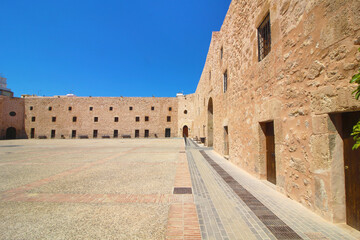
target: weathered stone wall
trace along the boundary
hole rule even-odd
[[[260,127],[260,123],[274,120],[277,181],[276,187],[280,191],[330,220],[341,222],[345,222],[344,199],[344,182],[343,163],[336,158],[341,155],[340,147],[333,142],[339,141],[329,118],[329,113],[360,110],[360,103],[350,95],[355,86],[349,85],[349,80],[359,66],[360,57],[355,40],[360,37],[360,2],[356,0],[339,1],[335,0],[287,0],[249,1],[233,0],[220,31],[214,32],[203,71],[194,98],[195,117],[194,118],[193,135],[208,138],[208,102],[212,98],[214,111],[214,148],[219,154],[224,154],[224,125],[229,127],[230,161],[254,175],[264,179],[266,175],[266,162],[264,140],[265,136]],[[258,62],[257,28],[270,11],[271,33],[271,52],[262,61]],[[223,73],[227,70],[228,77],[228,90],[223,93]],[[223,47],[223,58],[221,59],[221,49]]]
[[[5,139],[6,137],[6,133],[7,129],[12,127],[16,129],[16,138],[26,138],[24,127],[24,103],[23,99],[19,98],[15,98],[4,96],[0,96],[0,139]],[[13,112],[17,115],[11,116],[9,112]]]
[[[76,130],[77,138],[82,135],[86,135],[91,139],[93,135],[93,130],[98,130],[98,138],[105,136],[113,137],[114,130],[118,130],[119,138],[123,135],[130,135],[135,138],[135,129],[139,129],[140,137],[144,137],[145,129],[149,130],[149,137],[165,137],[165,128],[171,128],[171,137],[178,137],[178,104],[176,98],[134,97],[28,97],[23,100],[25,100],[25,111],[26,115],[25,119],[26,133],[30,137],[31,128],[35,128],[35,138],[42,136],[51,137],[51,129],[56,131],[56,138],[71,138],[72,130]],[[171,116],[171,121],[167,122],[167,116]],[[149,121],[145,121],[145,116],[149,116]],[[52,117],[56,117],[56,122],[52,122]],[[98,117],[98,122],[94,122],[94,117]],[[73,122],[73,117],[77,118],[77,122]],[[115,117],[119,118],[119,122],[115,122]],[[136,117],[140,118],[139,122],[136,122]],[[32,121],[32,117],[35,117],[35,122]],[[92,112],[89,107],[93,108]],[[128,109],[132,106],[132,110]],[[150,109],[154,106],[154,110]],[[51,106],[51,111],[48,110]]]
[[[179,96],[177,97],[178,105],[178,124],[179,136],[182,136],[184,126],[188,126],[189,132],[188,130],[189,137],[193,137],[193,121],[195,112],[194,111],[194,97],[193,93],[188,95]]]

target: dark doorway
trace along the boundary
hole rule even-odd
[[[76,130],[72,130],[72,138],[76,138]]]
[[[114,130],[113,137],[114,138],[118,138],[118,130]]]
[[[213,145],[213,103],[212,98],[210,98],[208,104],[208,116],[207,133],[207,145],[208,147],[212,147]]]
[[[275,147],[275,143],[274,126],[274,122],[272,121],[270,122],[261,123],[261,125],[262,129],[265,135],[265,139],[266,159],[266,170],[267,180],[272,183],[276,185],[276,168]]]
[[[183,128],[183,137],[188,137],[188,127],[185,125]]]
[[[353,126],[360,120],[360,112],[349,112],[345,113],[334,114],[330,116],[335,125],[343,141],[344,162],[345,182],[346,213],[346,221],[348,225],[360,231],[360,163],[360,149],[352,150],[352,148],[355,142],[351,135]]]
[[[33,138],[31,139],[35,138],[35,128],[31,128],[30,138]]]
[[[228,156],[229,154],[229,139],[228,126],[224,126],[224,155]]]
[[[98,134],[98,130],[93,130],[93,138],[97,138]]]
[[[135,138],[139,138],[139,130],[135,130]]]
[[[165,131],[165,136],[166,138],[170,138],[171,134],[171,129],[170,128],[166,128]]]
[[[16,139],[16,129],[13,127],[9,127],[8,129],[7,127],[6,134],[6,139]]]
[[[148,138],[149,136],[149,130],[145,130],[144,135],[145,138]]]
[[[56,134],[56,131],[55,130],[51,130],[51,138],[55,138]]]

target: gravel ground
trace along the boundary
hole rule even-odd
[[[140,203],[130,197],[125,203],[101,201],[106,194],[117,194],[140,197],[155,194],[171,194],[174,182],[176,167],[176,162],[179,156],[179,150],[183,145],[183,139],[88,139],[86,140],[22,140],[0,141],[0,239],[164,239],[168,219],[169,203],[164,202],[154,203]],[[65,201],[71,198],[71,194],[82,194],[85,198],[84,202]],[[39,201],[35,202],[30,198],[20,196],[40,196]],[[16,192],[18,198],[11,198],[12,189],[21,189]],[[90,197],[86,200],[87,194],[92,197],[97,197],[96,201],[92,201]],[[28,188],[20,188],[27,184]]]

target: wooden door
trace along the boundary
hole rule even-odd
[[[353,227],[358,230],[360,230],[360,149],[352,150],[354,143],[353,137],[350,135],[352,131],[352,127],[360,120],[360,112],[355,112],[351,113],[342,113],[342,123],[343,135],[342,133],[344,148],[344,156],[345,178],[346,209],[346,214],[347,224]]]
[[[274,130],[274,126],[273,122],[268,122],[270,123],[266,123],[266,158],[267,176],[267,180],[272,183],[276,185],[276,170],[275,151],[275,141]]]
[[[188,127],[185,125],[183,128],[183,137],[188,137]]]

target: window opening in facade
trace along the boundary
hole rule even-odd
[[[72,130],[72,138],[76,138],[76,130]]]
[[[220,58],[222,61],[223,57],[223,47],[221,47],[220,52]]]
[[[52,117],[52,122],[56,122],[56,117]]]
[[[48,110],[51,111],[52,111],[52,107],[48,107]]]
[[[98,134],[98,130],[93,130],[93,138],[97,138]]]
[[[32,117],[31,120],[33,122],[37,121],[36,120],[36,117]]]
[[[139,130],[137,128],[135,131],[135,138],[139,138]]]
[[[89,110],[92,111],[93,111],[93,107],[89,107]]]
[[[113,136],[114,138],[118,138],[118,130],[114,130]]]
[[[151,109],[153,112],[155,108],[154,107],[153,105],[151,108]]]
[[[73,122],[77,122],[77,117],[75,115],[72,120]]]
[[[140,121],[140,117],[137,116],[135,120],[137,121],[135,122],[139,122]]]
[[[72,107],[70,105],[68,108],[69,111],[72,111]]]
[[[132,105],[131,107],[130,105],[129,110],[132,111],[133,109]]]
[[[30,106],[30,110],[33,110],[33,106]]]
[[[112,111],[113,109],[113,107],[110,107],[109,110]]]
[[[149,121],[149,116],[145,116],[145,121]]]
[[[171,116],[167,116],[167,122],[171,122]]]
[[[258,60],[259,62],[266,57],[271,50],[271,37],[270,18],[270,12],[265,18],[258,28]]]
[[[146,129],[144,133],[144,137],[147,138],[149,137],[149,130]]]
[[[13,117],[16,116],[16,112],[12,111],[8,114]]]
[[[98,122],[98,117],[94,117],[94,122]]]
[[[170,128],[166,128],[165,131],[165,136],[166,138],[170,138],[171,134],[171,129]]]
[[[119,120],[118,116],[117,118],[116,116],[114,119],[114,122],[118,122]]]

